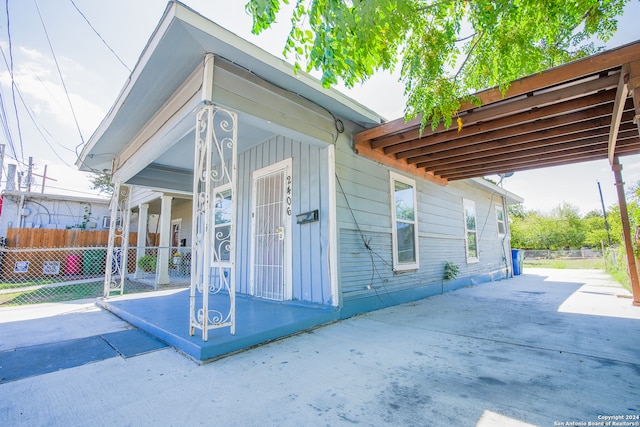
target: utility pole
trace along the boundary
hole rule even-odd
[[[43,175],[32,173],[33,176],[37,176],[42,178],[42,184],[41,193],[44,193],[46,181],[47,179],[53,181],[57,182],[57,180],[49,177],[47,175],[47,170],[48,166],[46,164],[44,167],[44,171]]]
[[[32,179],[33,165],[33,157],[29,156],[29,161],[27,175],[26,180],[27,192],[31,192]]]
[[[601,203],[603,213],[605,228],[607,232],[608,240],[608,246],[611,247],[611,241],[610,230],[607,218],[607,215],[603,198],[601,187],[599,180],[597,180],[597,184],[598,186]]]
[[[45,188],[46,180],[49,180],[57,182],[57,180],[47,176],[48,165],[44,165],[44,171],[43,175],[37,174],[33,172],[34,168],[33,157],[29,157],[28,169],[26,173],[26,177],[23,183],[26,187],[26,192],[31,192],[34,179],[33,177],[38,177],[42,178],[42,184],[41,193],[44,193]],[[2,145],[2,154],[3,156],[4,150],[4,145]],[[19,191],[21,187],[21,183],[19,183],[18,187]],[[0,160],[0,168],[3,166]],[[1,168],[0,170],[0,179],[1,177]]]

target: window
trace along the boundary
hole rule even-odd
[[[495,205],[496,220],[498,236],[503,238],[506,234],[505,216],[503,207],[498,205]]]
[[[103,216],[102,228],[105,229],[110,229],[111,221],[111,217],[109,216]],[[121,222],[122,224],[121,218],[118,218],[116,222],[116,228],[117,228],[121,227]]]
[[[392,210],[392,231],[393,267],[396,271],[401,270],[418,269],[418,250],[416,200],[415,181],[390,171],[391,196]]]
[[[232,192],[230,184],[228,184],[215,189],[215,215],[213,228],[214,238],[214,250],[212,255],[214,258],[214,262],[230,262],[230,256],[231,235],[232,215]]]
[[[478,245],[477,238],[477,224],[476,217],[475,202],[467,199],[463,199],[465,231],[466,255],[468,263],[479,261]]]

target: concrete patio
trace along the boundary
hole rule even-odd
[[[131,357],[111,357],[74,367],[0,383],[0,417],[5,425],[192,425],[199,424],[280,426],[321,425],[509,426],[518,425],[575,425],[613,421],[640,425],[640,350],[636,342],[640,329],[640,308],[632,306],[627,292],[604,273],[588,270],[525,270],[525,274],[513,279],[489,283],[347,319],[205,364],[198,364],[169,347]],[[0,354],[35,349],[52,342],[106,334],[132,328],[127,323],[88,303],[0,309]]]

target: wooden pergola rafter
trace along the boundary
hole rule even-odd
[[[603,159],[608,159],[615,174],[627,250],[635,304],[640,305],[640,287],[631,242],[619,157],[640,153],[640,41],[572,62],[512,82],[505,94],[497,87],[474,94],[483,104],[479,107],[464,101],[454,120],[459,118],[463,125],[462,129],[446,128],[441,124],[434,129],[428,127],[421,130],[419,118],[407,122],[401,118],[358,133],[354,139],[354,149],[361,155],[403,171],[443,185],[451,181]]]

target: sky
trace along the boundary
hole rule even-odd
[[[5,115],[0,118],[9,125],[10,135],[0,132],[0,144],[7,144],[0,188],[5,188],[7,164],[17,164],[20,171],[26,171],[29,156],[33,157],[35,174],[43,176],[46,164],[45,193],[91,197],[99,194],[91,188],[87,175],[76,170],[75,161],[83,143],[87,141],[114,102],[166,8],[167,2],[163,0],[8,0],[8,21],[6,3],[0,14],[0,42],[3,58],[0,62],[0,86]],[[605,207],[617,204],[613,175],[607,160],[517,173],[503,180],[502,187],[523,197],[525,208],[548,212],[563,202],[572,203],[583,214],[595,209],[602,210],[597,181],[601,184]],[[224,27],[275,55],[280,56],[289,30],[289,15],[283,14],[274,28],[258,36],[251,35],[251,17],[244,12],[244,0],[183,0],[185,4]],[[390,120],[402,117],[405,103],[402,84],[398,82],[397,75],[380,73],[364,83],[350,90],[339,88],[357,101]],[[639,40],[640,1],[632,0],[619,20],[618,33],[604,45],[609,48]],[[623,175],[627,187],[640,181],[640,155],[622,157]],[[43,178],[36,175],[31,191],[42,191]],[[9,137],[14,148],[9,149]],[[11,73],[15,84],[11,87]]]

